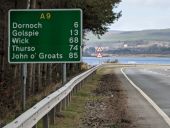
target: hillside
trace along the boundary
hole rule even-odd
[[[99,39],[94,35],[92,33],[88,33],[86,38],[90,40],[87,41],[87,45],[89,43],[96,43],[103,42],[105,43],[123,41],[137,41],[141,40],[152,41],[170,41],[170,29],[162,29],[160,30],[151,30],[135,31],[110,31],[108,32]],[[96,45],[94,44],[89,44],[92,45]]]
[[[103,52],[107,54],[161,54],[165,55],[166,54],[170,54],[170,29],[165,29],[161,30],[154,30],[134,31],[110,31],[108,32],[99,39],[91,33],[88,33],[86,38],[90,39],[85,43],[84,54],[85,55],[89,56],[95,54],[95,47],[103,47]]]

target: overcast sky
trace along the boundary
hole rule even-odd
[[[122,10],[122,17],[112,25],[111,25],[110,29],[115,30],[126,30],[126,31],[131,30],[135,30],[154,29],[159,29],[170,28],[170,0],[122,0],[122,1],[119,5],[117,10]]]

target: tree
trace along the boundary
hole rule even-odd
[[[49,1],[42,2],[43,6],[42,8],[81,8],[83,11],[83,26],[84,32],[91,31],[95,34],[100,35],[104,34],[107,30],[108,29],[108,25],[112,24],[116,20],[121,16],[121,12],[114,12],[113,9],[117,7],[117,5],[122,1],[120,0],[47,0]],[[39,0],[39,2],[41,1],[43,0]]]
[[[8,44],[7,42],[8,38],[7,34],[8,26],[7,27],[8,11],[9,9],[13,9],[26,8],[28,0],[0,0],[0,17],[1,15],[0,22],[0,93],[1,97],[0,102],[0,121],[5,115],[9,115],[5,113],[9,111],[12,113],[19,110],[18,104],[21,100],[20,94],[21,92],[21,86],[20,80],[21,76],[20,72],[21,72],[21,64],[16,65],[12,65],[8,63],[7,59],[8,51]],[[91,31],[96,34],[100,35],[104,34],[107,30],[107,25],[112,23],[119,18],[121,14],[120,12],[116,13],[112,11],[120,1],[121,0],[47,0],[30,0],[31,4],[31,8],[81,8],[83,11],[83,27],[84,32]],[[27,74],[28,76],[27,81],[27,93],[28,97],[35,94],[39,91],[44,91],[45,87],[47,87],[50,83],[55,82],[59,83],[61,80],[61,64],[29,64]],[[76,73],[80,71],[80,64],[68,64],[68,68],[69,68],[71,72],[69,72],[70,77]]]
[[[112,24],[116,20],[121,16],[121,12],[113,12],[113,9],[116,8],[118,3],[120,3],[121,0],[80,0],[68,0],[70,1],[66,4],[63,4],[70,8],[81,8],[83,11],[83,27],[85,32],[87,31],[91,31],[95,34],[100,35],[104,34],[107,30],[108,29],[108,25]]]

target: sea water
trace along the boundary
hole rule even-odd
[[[117,60],[119,62],[117,63],[124,64],[166,64],[170,65],[170,58],[166,57],[104,57],[100,58],[92,57],[82,57],[82,61],[90,65],[95,65],[104,63],[108,61],[113,61]]]

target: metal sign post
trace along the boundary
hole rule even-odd
[[[22,71],[21,72],[22,74],[21,75],[22,79],[21,77],[22,85],[21,83],[22,89],[22,96],[21,94],[22,98],[22,111],[25,111],[26,105],[26,87],[27,73],[27,64],[22,64],[21,67]]]
[[[103,51],[103,47],[96,47],[96,57],[99,58],[99,64],[102,64],[102,57],[103,57],[102,53]]]
[[[21,86],[22,92],[20,93],[22,93],[21,97],[22,101],[22,111],[25,111],[26,107],[26,91],[27,77],[27,64],[25,63],[21,65],[21,78],[22,76],[21,81],[22,85],[21,83],[22,88]],[[31,4],[30,6],[30,0],[28,0],[27,3],[27,9],[30,9]]]

